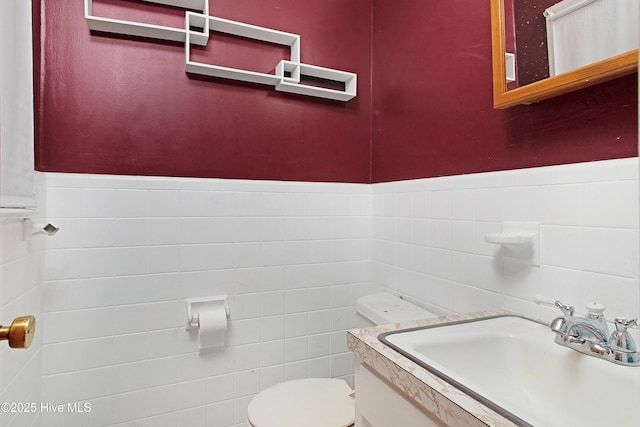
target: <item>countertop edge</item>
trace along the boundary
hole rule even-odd
[[[404,329],[503,315],[518,315],[512,312],[501,310],[495,310],[445,316],[352,330],[347,331],[347,346],[363,364],[407,395],[416,405],[433,414],[445,424],[460,427],[477,427],[481,426],[508,427],[516,426],[513,423],[432,373],[380,342],[377,338],[381,333]]]

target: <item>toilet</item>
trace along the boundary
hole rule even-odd
[[[287,381],[272,386],[257,394],[248,405],[247,414],[247,427],[346,427],[353,426],[355,419],[355,408],[352,390],[344,380],[325,378],[310,378]],[[365,327],[435,317],[435,314],[416,306],[389,293],[377,293],[356,299],[356,327]]]

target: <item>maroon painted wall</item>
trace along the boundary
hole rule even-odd
[[[372,167],[374,182],[461,174],[637,156],[638,127],[637,74],[577,92],[528,106],[519,106],[504,110],[494,110],[492,106],[492,87],[489,1],[461,0],[374,0],[373,64],[374,76]]]
[[[301,62],[358,73],[358,96],[347,103],[276,92],[273,87],[191,76],[184,72],[184,49],[182,45],[101,34],[91,34],[84,18],[83,0],[33,0],[41,5],[42,39],[36,167],[40,171],[315,181],[370,182],[371,104],[371,0],[217,0],[211,2],[211,15],[301,35]],[[199,49],[194,54],[217,65],[246,66],[256,71],[272,72],[279,59],[288,59],[288,50],[233,38],[217,39],[206,49]],[[94,15],[133,20],[151,17],[151,23],[182,27],[184,11],[130,0],[94,0]]]
[[[637,156],[637,77],[631,76],[537,104],[498,111],[492,108],[489,5],[487,1],[452,0],[220,0],[211,3],[213,15],[302,35],[302,62],[358,73],[358,97],[345,103],[279,93],[270,87],[185,75],[182,45],[90,33],[83,16],[82,0],[33,0],[42,6],[42,48],[37,125],[36,166],[42,171],[316,181],[379,182]],[[285,52],[237,40],[225,40],[197,53],[220,65],[246,65],[268,73]],[[151,15],[154,22],[180,26],[182,12],[130,0],[95,0],[96,13],[131,19]]]

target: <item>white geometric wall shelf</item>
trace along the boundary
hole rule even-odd
[[[276,69],[276,74],[281,78],[280,82],[276,85],[276,90],[286,92],[332,99],[346,101],[356,96],[357,77],[356,74],[305,64],[282,60],[278,65]],[[302,84],[300,83],[302,76],[306,76],[331,81],[342,83],[344,86],[344,90],[339,90]]]
[[[186,12],[186,28],[198,27],[203,28],[203,32],[188,31],[185,46],[186,71],[192,73],[262,84],[276,86],[282,80],[276,75],[256,72],[234,68],[219,66],[196,62],[191,59],[190,50],[191,43],[196,44],[204,37],[208,38],[211,32],[217,32],[290,47],[290,57],[293,61],[300,62],[300,39],[299,35],[268,29],[247,24],[210,16]],[[204,26],[198,24],[204,22]]]
[[[94,16],[93,11],[93,0],[85,0],[85,16],[90,30],[171,41],[183,42],[185,46],[185,71],[190,73],[268,85],[272,86],[279,91],[342,101],[347,101],[356,96],[357,79],[356,74],[302,63],[300,61],[300,35],[288,33],[216,17],[209,16],[209,0],[143,0],[147,2],[187,9],[185,13],[185,28],[176,28]],[[290,58],[273,65],[276,73],[272,74],[197,62],[191,59],[191,45],[206,46],[209,41],[211,31],[290,47]],[[300,82],[303,76],[319,79],[334,83],[344,89],[335,89],[331,83],[326,87],[304,84]]]
[[[186,33],[184,28],[178,28],[155,25],[123,20],[93,16],[93,0],[85,0],[85,16],[90,30],[104,32],[126,35],[180,42],[184,42],[186,38]],[[208,15],[209,8],[209,4],[208,0],[145,0],[146,2],[200,11],[205,15]]]

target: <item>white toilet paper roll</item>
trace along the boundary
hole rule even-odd
[[[222,303],[215,307],[199,313],[199,325],[198,334],[199,348],[204,349],[218,347],[222,347],[225,342],[225,338],[227,327],[226,311]]]

